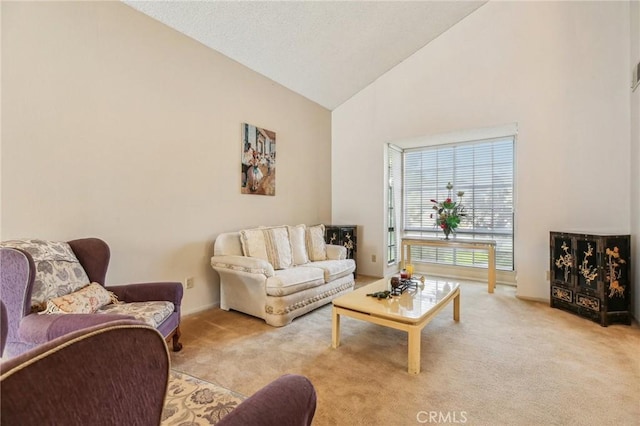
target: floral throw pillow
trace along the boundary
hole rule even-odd
[[[101,285],[97,283],[92,283],[87,286],[77,291],[67,295],[54,298],[47,301],[46,308],[41,314],[59,313],[64,314],[71,313],[90,314],[95,313],[99,308],[118,301],[115,294],[107,290]]]
[[[0,246],[20,249],[30,254],[33,259],[36,268],[34,281],[32,290],[31,311],[36,312],[43,310],[46,303],[49,299],[71,293],[88,285],[90,281],[84,269],[73,252],[69,244],[65,242],[33,239],[7,241],[0,243]]]

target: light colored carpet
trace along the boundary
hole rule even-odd
[[[640,329],[637,324],[602,327],[598,324],[544,304],[517,299],[513,288],[499,285],[494,294],[487,294],[486,284],[461,282],[461,322],[455,323],[452,318],[452,304],[444,309],[422,332],[421,373],[416,376],[407,374],[407,333],[344,317],[341,322],[341,347],[331,349],[331,306],[327,305],[293,321],[290,325],[279,328],[270,327],[261,320],[239,313],[215,309],[183,318],[182,325],[184,350],[172,354],[172,367],[248,396],[284,373],[300,373],[310,378],[317,390],[318,404],[313,425],[400,425],[461,423],[471,425],[640,425]]]

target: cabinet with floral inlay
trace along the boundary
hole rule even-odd
[[[325,241],[327,244],[340,245],[344,246],[347,250],[347,258],[356,261],[357,245],[357,225],[325,225]],[[356,264],[356,270],[354,270],[354,277],[356,276],[357,266]]]
[[[630,304],[630,235],[611,235],[550,232],[550,306],[568,311],[597,322],[604,326],[614,323],[630,324],[631,319],[629,310]]]

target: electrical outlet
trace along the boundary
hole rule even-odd
[[[373,254],[371,256],[371,260],[374,264],[376,261],[376,256],[377,255]]]
[[[190,289],[194,287],[194,278],[192,277],[187,277],[189,278],[185,278],[185,285],[186,289]]]
[[[550,272],[548,269],[546,272],[546,281],[550,281]]]

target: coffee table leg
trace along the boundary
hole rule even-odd
[[[335,306],[332,309],[332,347],[337,348],[340,343],[340,316]]]
[[[408,331],[408,370],[409,374],[420,374],[420,362],[421,340],[421,331],[420,327],[410,327]]]
[[[459,321],[460,319],[460,294],[459,289],[453,301],[453,317],[454,321]]]

